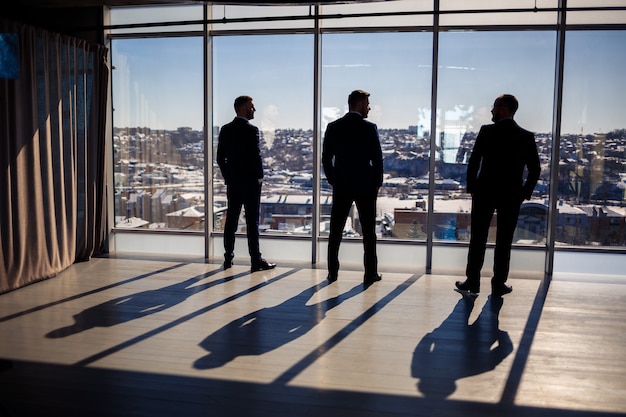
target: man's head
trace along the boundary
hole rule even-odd
[[[370,108],[369,103],[369,99],[370,93],[363,90],[355,90],[350,93],[348,100],[349,108],[350,111],[355,111],[361,114],[363,118],[367,118]]]
[[[249,120],[253,119],[254,115],[255,109],[252,97],[248,96],[240,96],[235,99],[234,106],[237,116],[243,117]]]
[[[518,101],[516,97],[510,94],[503,94],[498,96],[494,102],[493,107],[491,111],[492,115],[492,121],[496,122],[505,118],[512,118],[517,110],[519,106]]]

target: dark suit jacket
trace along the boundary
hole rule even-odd
[[[540,163],[533,133],[522,128],[512,119],[504,119],[494,124],[482,126],[478,135],[468,163],[467,174],[467,192],[472,193],[489,193],[496,197],[503,196],[516,196],[522,199],[529,199],[540,175]],[[524,167],[529,171],[527,177],[524,182]]]
[[[237,117],[235,119],[221,128],[219,135],[216,159],[227,185],[249,185],[258,184],[258,179],[263,178],[263,171],[262,160],[260,150],[260,137],[258,128],[249,123],[245,118]]]
[[[335,189],[342,189],[363,190],[380,187],[383,179],[383,161],[377,126],[366,120],[357,113],[351,112],[328,125],[324,137],[322,155],[323,168],[328,181]]]

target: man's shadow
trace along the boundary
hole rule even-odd
[[[430,333],[424,336],[415,349],[412,362],[412,376],[420,379],[416,387],[427,397],[444,400],[456,390],[456,380],[493,370],[501,362],[513,351],[513,345],[507,332],[499,329],[499,313],[503,303],[502,297],[489,296],[477,320],[471,324],[467,323],[476,301],[470,297],[462,297],[451,313],[441,325]]]
[[[211,369],[220,367],[240,356],[249,355],[261,355],[278,348],[300,337],[308,332],[324,319],[328,311],[364,291],[361,283],[345,293],[317,303],[307,305],[307,301],[317,292],[329,284],[325,281],[307,288],[300,293],[273,307],[263,308],[232,321],[205,338],[198,345],[210,353],[194,361],[194,369]]]
[[[51,331],[46,334],[46,338],[63,338],[96,327],[109,327],[127,322],[168,309],[184,301],[190,296],[215,285],[216,281],[200,285],[193,285],[211,274],[204,274],[199,277],[194,277],[181,282],[154,290],[150,290],[130,295],[119,297],[89,308],[73,316],[74,324]]]

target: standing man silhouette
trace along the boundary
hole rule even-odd
[[[348,96],[349,112],[339,119],[328,124],[323,141],[322,160],[324,171],[329,184],[333,187],[333,202],[331,212],[330,231],[328,249],[328,282],[332,283],[338,279],[339,263],[338,255],[344,227],[353,202],[356,204],[362,229],[364,252],[364,284],[367,286],[382,279],[377,270],[376,237],[375,226],[377,194],[383,178],[383,162],[377,127],[374,123],[365,120],[369,112],[369,93],[362,90],[355,90]]]
[[[530,199],[540,173],[540,163],[533,133],[522,128],[512,119],[518,108],[518,101],[514,95],[504,94],[496,98],[491,111],[493,124],[482,126],[478,135],[468,163],[467,174],[467,191],[472,195],[471,234],[466,271],[466,281],[455,283],[457,291],[475,297],[480,292],[480,275],[484,260],[490,224],[495,210],[497,213],[497,226],[493,272],[491,283],[493,296],[500,296],[512,292],[512,287],[506,284],[509,272],[511,247],[522,201]],[[527,175],[524,181],[524,171],[526,167]]]
[[[224,244],[225,250],[223,267],[228,270],[232,265],[234,256],[235,236],[242,205],[245,211],[246,231],[252,272],[274,268],[276,264],[267,262],[262,257],[259,246],[259,211],[262,181],[264,175],[260,150],[260,136],[258,128],[248,122],[254,118],[255,109],[252,97],[247,96],[236,97],[234,104],[236,115],[235,119],[221,128],[219,135],[217,153],[217,162],[227,187],[227,214],[224,232]]]

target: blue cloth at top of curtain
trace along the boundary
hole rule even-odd
[[[19,58],[18,37],[17,33],[0,33],[0,78],[17,79],[19,76],[20,67],[19,66]]]

